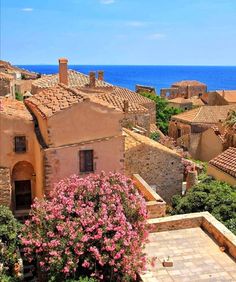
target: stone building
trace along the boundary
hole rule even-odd
[[[236,90],[223,90],[221,91],[217,91],[209,92],[208,95],[208,104],[211,105],[225,105],[236,104]]]
[[[189,110],[193,108],[199,107],[205,105],[205,104],[201,99],[196,96],[189,98],[184,98],[178,97],[173,99],[169,99],[168,101],[169,103],[167,104],[171,107],[180,109],[184,111]]]
[[[223,181],[233,186],[236,185],[236,148],[232,147],[231,147],[213,159],[209,162],[207,170],[207,174],[214,177],[216,179],[220,181]]]
[[[220,135],[213,131],[204,132],[207,130],[224,122],[230,110],[236,109],[236,105],[227,105],[225,106],[204,106],[190,110],[172,117],[169,126],[168,135],[176,140],[178,145],[189,151],[192,157],[196,159],[208,160],[222,147],[217,142],[221,142]]]
[[[10,75],[11,74],[1,73],[0,71],[0,96],[3,96],[8,95],[13,98],[15,97],[15,81],[14,76]]]
[[[164,98],[171,99],[178,98],[176,97],[186,98],[190,98],[196,96],[200,98],[201,97],[207,92],[207,88],[206,84],[202,83],[198,81],[193,80],[185,80],[183,81],[177,82],[173,84],[172,84],[170,88],[162,88],[160,91],[160,96]]]
[[[123,129],[124,134],[125,138],[125,173],[130,176],[134,174],[138,174],[166,201],[170,203],[171,197],[176,194],[181,194],[182,190],[183,172],[183,165],[181,162],[182,157],[178,154],[172,150],[149,138],[140,134],[138,134],[127,129]]]
[[[72,174],[78,174],[82,177],[90,173],[96,173],[113,171],[124,172],[124,138],[122,127],[128,122],[141,123],[148,128],[151,126],[151,117],[149,109],[152,105],[147,98],[144,99],[136,93],[129,90],[111,86],[101,80],[101,72],[98,80],[93,72],[87,77],[67,70],[67,61],[63,58],[60,62],[60,69],[57,83],[47,87],[43,87],[32,96],[24,100],[24,103],[10,98],[1,97],[0,118],[0,144],[1,148],[0,161],[0,204],[5,204],[11,207],[17,216],[27,214],[34,197],[40,198],[44,195],[48,196],[54,183]],[[77,77],[76,82],[77,84],[79,75],[82,83],[86,82],[83,87],[71,86],[69,73]]]
[[[155,95],[156,95],[156,91],[155,87],[151,86],[140,85],[136,85],[135,88],[136,93],[149,93]]]

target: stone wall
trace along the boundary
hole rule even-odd
[[[155,141],[143,136],[143,138],[149,139],[149,141],[140,142],[129,136],[125,137],[125,170],[126,174],[130,176],[134,174],[138,174],[151,186],[153,186],[153,188],[166,202],[170,202],[172,196],[176,194],[181,194],[182,189],[183,171],[183,166],[181,162],[181,156],[175,153],[171,150],[162,145]]]
[[[27,91],[31,92],[32,84],[32,82],[35,80],[17,80],[16,82],[15,91],[19,93],[23,94]]]
[[[147,109],[148,109],[150,117],[150,123],[156,123],[156,103],[153,101],[149,102],[151,103],[141,103],[141,105],[145,107]]]
[[[195,96],[200,97],[206,93],[207,91],[207,86],[203,84],[204,85],[185,85],[181,86],[177,84],[173,84],[170,88],[162,88],[160,91],[160,96],[164,98],[173,99],[179,97],[186,98],[190,98]]]
[[[4,205],[10,207],[11,207],[11,198],[12,190],[10,176],[10,170],[9,168],[5,168],[1,167],[0,170],[0,205]]]
[[[122,127],[131,128],[137,126],[139,126],[145,129],[146,130],[146,134],[145,135],[149,136],[150,132],[150,115],[147,113],[126,113],[124,118],[122,121]]]
[[[4,96],[8,94],[11,94],[13,98],[15,94],[15,91],[14,82],[9,80],[1,79],[0,80],[0,96]]]
[[[175,121],[173,120],[169,122],[168,135],[170,137],[174,138],[176,140],[180,137],[191,133],[191,125],[178,121]]]

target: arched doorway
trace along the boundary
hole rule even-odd
[[[25,161],[19,161],[14,167],[12,172],[13,190],[13,206],[15,211],[29,210],[31,206],[33,197],[34,180],[35,176],[34,169],[32,165],[29,162]]]

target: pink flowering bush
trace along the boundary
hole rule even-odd
[[[146,222],[147,216],[145,201],[138,193],[131,180],[119,173],[106,175],[102,173],[101,175],[91,175],[83,179],[76,176],[72,176],[59,182],[55,187],[48,200],[36,200],[32,207],[30,218],[25,224],[22,239],[26,256],[31,260],[37,257],[41,269],[48,275],[48,279],[55,281],[62,281],[83,276],[93,277],[100,281],[131,281],[136,279],[136,274],[145,268],[146,259],[142,251],[148,235]]]

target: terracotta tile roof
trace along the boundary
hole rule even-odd
[[[99,94],[95,96],[101,100],[106,101],[106,102],[123,111],[124,109],[124,102],[125,100],[120,97],[110,93],[106,93],[102,94]],[[144,113],[148,113],[148,110],[144,107],[136,103],[130,102],[128,104],[128,112],[131,113],[139,113],[143,112]]]
[[[100,99],[95,95],[89,95],[80,90],[68,87],[59,83],[57,86],[53,87],[47,88],[40,92],[25,100],[25,103],[31,108],[36,109],[42,117],[46,118],[51,116],[58,112],[70,107],[74,104],[85,101],[86,100],[90,100],[96,103],[118,110],[121,110],[113,103],[109,103],[104,99]]]
[[[236,109],[236,105],[227,105],[225,106],[204,106],[197,108],[181,113],[177,115],[172,116],[172,120],[177,120],[189,123],[198,123],[215,124],[219,122],[219,121],[223,121],[227,118],[228,112],[232,109]]]
[[[178,158],[180,158],[180,155],[174,151],[161,144],[158,142],[151,139],[150,138],[140,134],[134,132],[125,128],[123,128],[123,134],[125,137],[125,151],[126,151],[133,148],[134,147],[139,146],[142,144],[144,144],[148,146],[153,147],[157,149],[172,155]]]
[[[215,158],[210,161],[209,164],[214,166],[232,176],[236,178],[236,148],[231,147],[219,155]]]
[[[216,91],[219,95],[223,97],[227,102],[232,103],[236,103],[236,90],[225,90],[221,91]]]
[[[68,70],[68,86],[71,87],[85,87],[89,85],[89,76],[73,70]],[[38,87],[45,88],[52,87],[56,86],[59,82],[59,74],[55,74],[53,75],[45,75],[38,79],[33,82],[33,85]],[[95,86],[98,87],[109,87],[112,85],[104,81],[98,80],[96,78],[96,82]]]
[[[155,104],[155,102],[135,92],[125,88],[115,86],[113,89],[113,91],[111,93],[124,99],[134,103],[145,104]]]
[[[33,119],[31,115],[25,106],[23,102],[10,98],[0,97],[0,114],[2,114],[14,117],[15,118],[20,118],[26,120],[33,120]]]
[[[172,99],[168,100],[169,103],[181,104],[192,103],[191,99],[187,99],[180,97],[179,97]]]
[[[0,80],[11,81],[9,80],[14,80],[14,76],[11,75],[6,73],[0,72]]]
[[[176,82],[172,84],[173,88],[175,86],[184,86],[182,87],[189,86],[205,86],[207,85],[203,83],[195,80],[185,80],[177,82]]]
[[[190,98],[191,103],[192,101],[193,106],[204,106],[205,104],[202,100],[201,98],[197,98],[196,96],[192,96],[194,97]]]
[[[25,100],[25,104],[29,105],[28,106],[36,108],[39,113],[44,117],[49,117],[56,113],[77,103],[81,101],[85,98],[81,93],[73,91],[69,91],[60,85],[57,85],[57,86],[46,89],[37,94],[36,94],[29,98]]]

